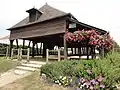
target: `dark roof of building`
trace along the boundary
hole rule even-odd
[[[40,8],[39,11],[42,13],[39,19],[33,22],[29,22],[29,16],[18,23],[7,30],[16,29],[17,28],[26,26],[38,23],[49,20],[61,17],[69,15],[70,17],[71,15],[73,19],[70,18],[69,20],[73,20],[71,21],[74,22],[86,27],[88,27],[94,29],[95,29],[101,32],[106,33],[106,31],[102,29],[97,28],[92,26],[78,21],[71,13],[67,13],[59,10],[50,6],[51,5],[46,4]],[[34,9],[36,8],[31,8]],[[37,8],[36,10],[38,10]],[[27,11],[29,11],[28,9]]]
[[[29,22],[29,17],[26,18],[21,21],[15,25],[8,29],[8,30],[13,29],[19,27],[25,26],[37,23],[48,20],[53,19],[58,17],[67,16],[65,15],[70,15],[70,13],[66,13],[57,9],[56,9],[52,7],[47,4],[46,4],[40,8],[39,11],[43,13],[42,14],[39,19],[33,22]]]

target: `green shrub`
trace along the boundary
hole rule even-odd
[[[64,61],[56,62],[51,64],[47,64],[41,67],[41,73],[47,74],[46,75],[46,76],[56,83],[56,82],[60,84],[67,86],[69,81],[70,80],[66,81],[68,76],[70,76],[72,79],[72,81],[76,80],[76,78],[80,78],[80,81],[82,77],[82,79],[86,79],[87,81],[96,80],[100,77],[99,76],[104,78],[100,83],[99,81],[99,85],[104,84],[106,89],[107,88],[108,88],[112,90],[115,86],[118,82],[119,84],[120,78],[120,54],[115,52],[116,53],[109,53],[106,57],[102,59],[92,60],[80,60],[78,61],[74,60],[68,61]],[[87,71],[91,72],[89,75]],[[80,85],[76,85],[79,86],[80,88]],[[96,85],[95,87],[97,87]]]

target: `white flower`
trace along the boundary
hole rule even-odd
[[[61,85],[61,83],[58,84]]]
[[[62,76],[58,77],[61,79],[62,79]]]

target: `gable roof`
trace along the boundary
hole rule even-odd
[[[8,29],[8,30],[20,27],[29,25],[37,23],[48,20],[53,19],[59,17],[60,17],[68,15],[72,15],[70,13],[66,13],[57,9],[56,9],[52,7],[47,4],[46,4],[40,8],[39,11],[43,13],[42,14],[39,19],[33,22],[29,22],[29,17],[26,18],[21,21],[15,25]]]

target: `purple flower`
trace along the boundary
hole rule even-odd
[[[96,80],[94,79],[93,79],[90,81],[93,85],[96,84]]]

